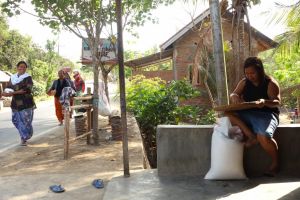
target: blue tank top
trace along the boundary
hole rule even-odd
[[[255,86],[252,82],[247,79],[246,80],[244,89],[242,93],[243,100],[247,102],[254,101],[261,99],[265,99],[268,100],[270,99],[267,92],[268,90],[268,86],[270,82],[271,79],[267,77],[265,77],[263,81],[257,86]],[[274,113],[277,118],[278,118],[279,114],[279,110],[278,107],[271,108],[264,106],[266,107],[260,108],[254,108],[250,110],[257,110],[270,112]]]

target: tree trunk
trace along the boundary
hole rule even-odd
[[[118,53],[119,71],[119,75],[120,95],[121,118],[122,128],[122,138],[123,156],[123,160],[124,176],[126,177],[130,176],[129,165],[128,143],[127,130],[127,124],[126,107],[125,78],[124,63],[123,44],[123,40],[122,13],[122,0],[116,0],[116,13],[117,17],[118,47]]]
[[[217,101],[217,105],[228,105],[228,98],[227,79],[224,54],[223,45],[222,29],[221,24],[221,20],[219,2],[218,0],[209,0],[210,13],[212,25],[213,43],[213,49],[214,65],[216,69],[216,80],[217,94],[218,98]]]
[[[297,109],[299,113],[300,110],[300,97],[298,95],[297,100]]]
[[[110,102],[109,94],[108,87],[108,73],[107,72],[103,72],[102,70],[102,75],[105,88],[105,93],[107,97],[109,104]]]
[[[238,41],[238,53],[237,58],[238,56],[238,62],[239,60],[237,67],[236,65],[236,69],[235,86],[239,82],[244,75],[243,63],[245,58],[245,45],[244,22],[244,13],[242,10],[240,16],[237,29]]]
[[[93,144],[95,145],[99,145],[98,126],[98,111],[99,95],[98,90],[99,92],[99,68],[96,55],[97,55],[97,48],[92,48],[92,52],[93,56],[92,55],[93,65],[94,82],[93,101],[93,128],[92,135],[93,133]],[[94,44],[93,46],[95,46]]]

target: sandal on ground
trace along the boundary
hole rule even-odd
[[[60,193],[65,191],[65,189],[60,185],[53,185],[49,187],[50,190],[55,193]]]
[[[104,188],[104,184],[102,179],[95,179],[92,183],[93,186],[98,189]]]

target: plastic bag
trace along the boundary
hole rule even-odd
[[[106,96],[105,91],[104,84],[103,82],[99,82],[99,87],[98,92],[99,96],[98,109],[98,114],[104,116],[110,116],[111,114],[111,110],[110,105]]]

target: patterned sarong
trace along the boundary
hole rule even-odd
[[[32,108],[28,108],[30,109],[26,109],[19,111],[13,111],[12,114],[12,121],[14,125],[18,130],[21,138],[24,141],[26,141],[32,137],[33,131],[32,123],[33,119],[34,109]]]

